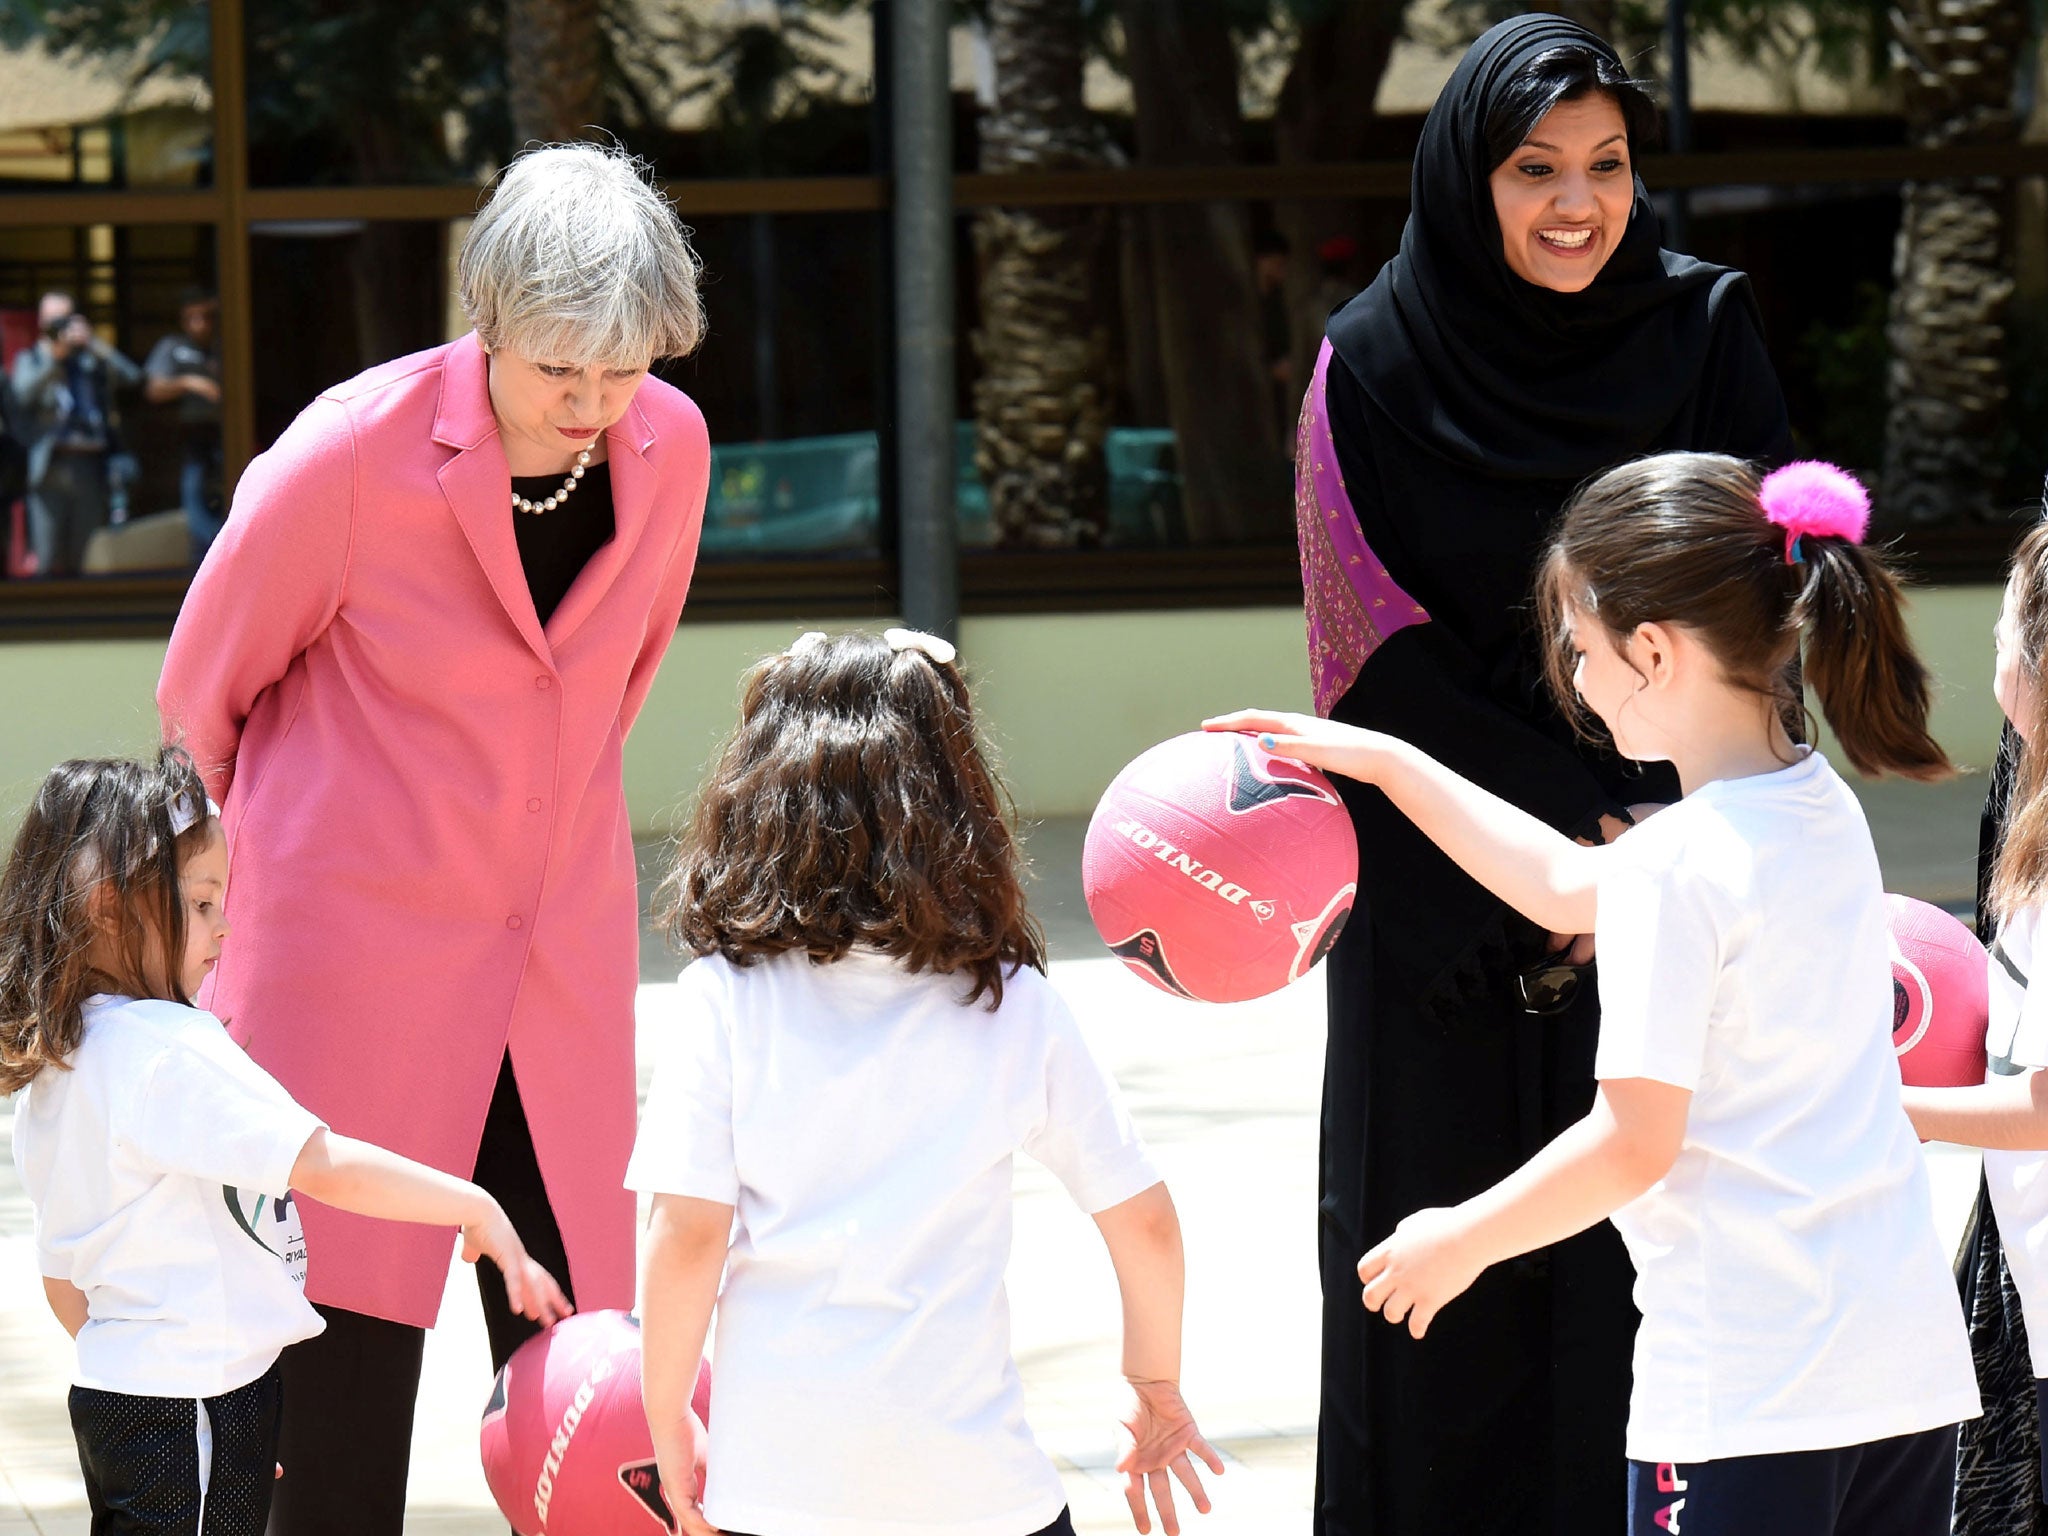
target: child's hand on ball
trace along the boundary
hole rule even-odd
[[[1412,1336],[1420,1340],[1440,1308],[1467,1289],[1486,1266],[1483,1259],[1471,1251],[1467,1222],[1457,1209],[1434,1208],[1417,1211],[1399,1224],[1394,1233],[1369,1252],[1358,1264],[1365,1308],[1380,1313],[1387,1322],[1397,1325],[1405,1321]]]
[[[1392,739],[1378,733],[1308,715],[1260,710],[1244,710],[1204,720],[1204,730],[1255,734],[1260,746],[1273,754],[1364,782],[1372,782],[1375,760]]]
[[[483,1257],[491,1258],[503,1275],[510,1309],[540,1324],[544,1328],[572,1314],[573,1309],[552,1275],[528,1254],[511,1223],[494,1198],[479,1190],[485,1206],[462,1229],[462,1258],[471,1264]]]

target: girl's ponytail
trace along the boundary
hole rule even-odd
[[[1850,763],[1863,775],[1893,773],[1916,780],[1939,780],[1953,775],[1954,767],[1927,730],[1930,692],[1928,671],[1912,648],[1903,617],[1898,581],[1880,557],[1861,544],[1833,536],[1802,539],[1805,578],[1794,612],[1808,636],[1803,671]]]
[[[1536,595],[1551,642],[1546,664],[1553,691],[1569,711],[1575,703],[1569,617],[1574,611],[1595,617],[1618,646],[1643,623],[1683,624],[1705,640],[1730,681],[1770,701],[1789,722],[1803,715],[1798,661],[1804,636],[1804,681],[1812,684],[1850,762],[1859,772],[1938,780],[1954,771],[1928,730],[1929,679],[1905,631],[1898,582],[1879,555],[1861,545],[1869,515],[1869,495],[1853,477],[1829,464],[1792,463],[1759,480],[1749,465],[1722,455],[1668,452],[1609,470],[1575,494],[1556,530]]]
[[[1805,460],[1782,467],[1764,478],[1756,495],[1768,521],[1783,530],[1785,562],[1804,571],[1792,612],[1793,623],[1808,634],[1803,670],[1851,764],[1863,775],[1896,774],[1921,781],[1952,776],[1954,768],[1926,728],[1930,699],[1928,672],[1913,650],[1905,625],[1898,582],[1884,561],[1862,543],[1869,521],[1869,494],[1852,476],[1830,464]]]

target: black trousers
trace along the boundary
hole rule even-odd
[[[328,1327],[320,1336],[286,1348],[280,1360],[284,1392],[283,1431],[278,1459],[286,1470],[270,1510],[269,1536],[402,1536],[411,1437],[424,1345],[424,1330],[336,1308],[319,1307]],[[502,1064],[472,1177],[500,1202],[528,1251],[569,1293],[570,1279],[563,1243],[543,1185],[508,1057]],[[502,1274],[488,1259],[475,1265],[494,1370],[539,1329],[508,1307]]]
[[[68,1404],[90,1508],[92,1536],[260,1536],[270,1509],[279,1432],[280,1374],[276,1367],[234,1392],[206,1399],[150,1397],[72,1386]]]

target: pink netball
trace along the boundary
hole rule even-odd
[[[1977,1085],[1985,1081],[1988,1010],[1988,956],[1970,928],[1936,906],[1896,894],[1885,896],[1893,985],[1892,1037],[1904,1083],[1918,1088]]]
[[[1271,993],[1305,973],[1333,945],[1351,909],[1357,885],[1358,852],[1349,816],[1331,783],[1313,768],[1266,752],[1249,734],[1195,732],[1160,743],[1131,762],[1107,788],[1090,822],[1083,853],[1083,885],[1091,918],[1109,948],[1143,979],[1176,996],[1210,1002],[1238,1002]]]
[[[671,1512],[662,1490],[641,1398],[641,1348],[638,1318],[620,1310],[572,1315],[518,1349],[498,1375],[481,1424],[481,1450],[486,1479],[500,1509],[518,1536],[658,1536],[673,1529]],[[691,1406],[709,1422],[709,1369],[701,1365]]]

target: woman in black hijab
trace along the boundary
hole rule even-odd
[[[1496,26],[1471,47],[1429,114],[1417,153],[1403,247],[1369,288],[1335,315],[1300,419],[1297,500],[1317,710],[1400,736],[1565,832],[1595,840],[1625,828],[1631,808],[1678,797],[1667,768],[1629,765],[1578,738],[1545,698],[1526,602],[1541,542],[1576,483],[1614,464],[1655,450],[1712,450],[1770,462],[1790,452],[1785,411],[1745,276],[1660,249],[1659,224],[1629,158],[1654,115],[1605,42],[1561,17],[1529,14]],[[1415,1209],[1454,1204],[1501,1179],[1591,1107],[1597,1003],[1581,942],[1537,933],[1456,869],[1372,788],[1342,783],[1361,849],[1360,901],[1330,960],[1320,1242],[1325,1311],[1316,1531],[1332,1536],[1616,1532],[1625,1520],[1625,1425],[1633,1338],[1632,1267],[1608,1225],[1488,1273],[1418,1341],[1364,1312],[1355,1267],[1361,1255]]]

